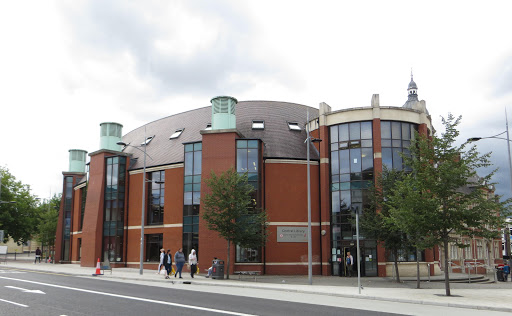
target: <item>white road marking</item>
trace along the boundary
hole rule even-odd
[[[26,305],[10,301],[1,299],[0,300],[1,301],[16,305],[23,307],[28,307],[28,305]]]
[[[197,306],[187,305],[162,301],[142,298],[130,296],[121,295],[112,293],[102,292],[90,290],[58,285],[27,280],[4,277],[0,276],[0,279],[4,279],[46,286],[83,292],[102,295],[121,298],[152,303],[154,303],[173,306],[185,308],[205,311],[218,313],[222,313],[230,315],[245,316],[257,316],[255,315],[228,311],[201,307]]]
[[[4,273],[8,274],[6,273],[27,273],[25,272],[20,271],[4,270],[0,270],[0,274]]]
[[[42,291],[38,290],[30,290],[22,288],[20,288],[12,286],[5,286],[6,288],[10,288],[20,290],[27,293],[44,294],[46,294]]]

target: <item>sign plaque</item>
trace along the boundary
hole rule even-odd
[[[282,226],[278,226],[277,229],[277,242],[307,242],[308,240],[307,234],[308,228],[306,227],[296,227]]]

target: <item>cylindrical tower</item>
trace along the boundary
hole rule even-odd
[[[235,105],[238,103],[237,99],[229,96],[219,96],[211,99],[212,109],[212,130],[227,129],[235,129],[236,127]]]
[[[121,151],[121,146],[116,143],[120,142],[122,137],[122,125],[118,123],[112,122],[105,122],[100,124],[101,128],[100,141],[100,149],[106,149],[110,150]]]
[[[87,151],[79,149],[70,149],[69,152],[69,172],[74,172],[85,173],[85,167]]]

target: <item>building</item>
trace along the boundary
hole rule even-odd
[[[417,87],[411,76],[406,104],[395,107],[380,107],[378,94],[372,96],[370,106],[333,111],[329,105],[321,102],[319,109],[294,103],[262,101],[241,101],[225,96],[213,98],[209,106],[162,118],[122,135],[122,125],[118,123],[101,123],[100,149],[88,154],[90,161],[86,166],[87,151],[71,149],[69,170],[63,173],[63,192],[56,245],[56,261],[61,262],[80,262],[82,266],[95,266],[97,260],[108,260],[115,266],[139,267],[140,256],[142,207],[145,215],[143,259],[145,269],[158,266],[158,251],[162,246],[174,252],[182,246],[187,254],[193,247],[197,250],[201,269],[207,268],[212,257],[226,258],[226,242],[207,229],[201,217],[201,197],[208,192],[202,181],[212,172],[218,173],[233,167],[240,172],[248,172],[250,181],[255,187],[255,198],[259,206],[268,211],[270,239],[262,249],[231,248],[233,261],[230,271],[259,271],[266,274],[308,274],[307,225],[307,170],[306,125],[314,138],[320,139],[310,147],[313,275],[345,275],[344,258],[349,250],[357,260],[355,230],[351,218],[356,210],[361,212],[367,201],[367,188],[384,166],[402,169],[401,152],[406,151],[415,130],[430,135],[432,126],[425,102],[418,100]],[[384,249],[375,240],[361,239],[362,276],[391,276],[392,265]],[[438,272],[439,253],[434,250],[427,250],[420,254],[423,272],[429,267],[431,275]],[[404,249],[400,258],[403,275],[415,273],[416,252]],[[122,140],[127,146],[118,145]]]

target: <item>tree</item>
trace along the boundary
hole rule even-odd
[[[0,201],[9,202],[14,203],[4,203],[0,204],[0,229],[5,231],[4,242],[7,241],[9,236],[16,242],[20,244],[29,240],[35,232],[37,222],[36,209],[37,200],[35,196],[31,195],[29,186],[23,184],[12,175],[7,168],[0,167],[1,186],[0,187]]]
[[[389,206],[385,203],[385,196],[388,191],[392,189],[396,181],[403,178],[405,175],[404,171],[398,171],[394,169],[384,169],[383,172],[376,177],[376,184],[369,189],[369,198],[370,202],[369,207],[364,210],[360,225],[363,233],[366,238],[375,239],[383,244],[386,250],[390,252],[393,256],[395,269],[395,273],[397,277],[397,283],[400,283],[400,278],[398,264],[399,250],[408,248],[409,244],[406,236],[394,222],[390,218]]]
[[[61,198],[61,194],[57,195],[54,195],[51,199],[40,204],[38,208],[38,215],[39,221],[37,227],[37,239],[43,246],[46,245],[48,251],[55,245],[58,217],[58,212],[60,205]]]
[[[475,147],[466,142],[461,145],[455,145],[456,139],[459,134],[457,127],[460,123],[461,117],[456,118],[450,113],[447,119],[442,119],[445,131],[440,137],[434,133],[431,138],[424,135],[416,135],[410,147],[410,156],[403,155],[404,164],[412,170],[405,179],[397,181],[396,185],[387,197],[391,215],[395,223],[404,231],[408,233],[419,232],[423,239],[419,241],[421,245],[435,244],[443,246],[444,254],[444,267],[446,296],[450,296],[448,260],[448,246],[451,241],[461,246],[456,236],[495,238],[499,236],[499,230],[504,224],[505,215],[510,211],[510,199],[502,202],[496,197],[489,197],[488,190],[494,171],[483,177],[478,177],[476,173],[477,169],[490,166],[490,153],[481,155]]]
[[[204,180],[211,192],[202,198],[203,206],[203,212],[202,217],[206,222],[208,229],[215,231],[219,234],[219,236],[227,241],[227,266],[226,270],[227,278],[229,278],[230,256],[230,249],[231,243],[242,247],[251,248],[261,247],[265,242],[267,238],[267,215],[265,211],[260,209],[255,208],[255,202],[251,196],[254,189],[248,182],[248,178],[247,174],[239,175],[233,167],[219,176],[212,172],[210,178]]]

